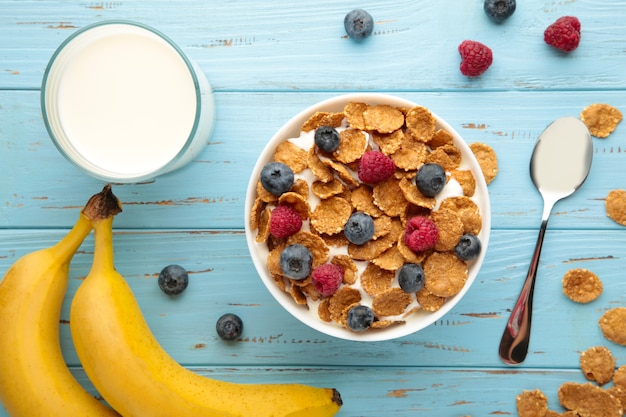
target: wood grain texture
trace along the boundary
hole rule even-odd
[[[483,13],[482,0],[395,0],[384,2],[306,1],[118,1],[0,0],[0,274],[22,255],[56,242],[71,226],[87,198],[104,186],[66,161],[49,140],[40,114],[40,84],[48,60],[65,37],[88,24],[111,19],[134,20],[153,26],[173,39],[204,70],[216,93],[216,126],[210,144],[196,160],[180,170],[140,184],[112,185],[125,208],[115,221],[116,266],[129,282],[156,337],[177,361],[203,375],[239,382],[299,382],[339,388],[345,403],[338,417],[516,415],[515,398],[522,390],[540,388],[547,394],[552,409],[561,411],[556,394],[560,383],[585,380],[578,367],[579,354],[591,346],[604,345],[612,350],[618,365],[626,365],[626,348],[605,341],[596,323],[608,308],[626,305],[626,230],[605,215],[604,201],[610,189],[626,188],[626,131],[622,125],[607,139],[594,139],[594,161],[588,180],[576,194],[556,204],[549,223],[538,273],[530,354],[520,367],[505,367],[497,357],[497,344],[524,279],[536,240],[541,216],[541,200],[528,175],[530,153],[538,136],[554,118],[577,115],[590,103],[607,102],[626,112],[626,31],[626,2],[619,0],[521,0],[513,17],[502,25],[493,25]],[[248,255],[243,228],[246,187],[255,159],[280,125],[306,107],[337,94],[361,91],[386,92],[423,104],[446,120],[469,142],[485,142],[497,151],[500,172],[489,188],[492,213],[492,233],[485,263],[467,296],[446,316],[422,331],[391,342],[359,343],[333,339],[304,326],[277,304],[261,282]],[[72,263],[70,283],[60,325],[62,346],[67,363],[82,384],[96,394],[80,366],[69,333],[69,302],[90,267],[94,241],[88,237]],[[600,298],[586,305],[574,304],[561,293],[561,278],[568,269],[587,268],[599,275],[605,287]],[[543,29],[561,15],[578,15],[584,29],[580,48],[564,56],[543,43]],[[464,39],[480,40],[493,48],[494,64],[484,75],[473,80],[460,75],[457,45]],[[356,6],[368,10],[377,22],[373,36],[360,44],[347,39],[342,23],[345,13]],[[161,293],[156,282],[159,270],[169,263],[179,263],[190,271],[190,288],[179,297],[170,298]],[[241,341],[225,344],[215,335],[215,320],[225,312],[238,313],[246,323]],[[0,405],[0,417],[8,416]]]

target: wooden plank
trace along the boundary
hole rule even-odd
[[[399,417],[432,416],[470,416],[508,415],[516,416],[515,397],[524,390],[541,389],[548,398],[549,409],[564,412],[557,399],[558,386],[566,382],[585,382],[582,372],[574,369],[558,370],[511,369],[505,370],[494,369],[419,367],[387,367],[379,368],[369,367],[365,363],[358,367],[243,367],[193,367],[193,371],[211,378],[241,383],[272,383],[295,382],[324,387],[334,387],[340,391],[344,405],[336,417],[389,416]],[[72,369],[76,378],[96,396],[96,392],[81,369]],[[7,416],[0,404],[0,416]]]
[[[622,21],[626,20],[626,3],[620,0],[608,0],[601,2],[535,2],[525,7],[520,6],[505,25],[494,25],[486,17],[480,3],[457,0],[452,5],[424,0],[379,2],[364,0],[357,6],[370,11],[376,22],[374,35],[361,45],[346,38],[342,20],[354,4],[329,1],[277,1],[270,7],[264,2],[247,1],[227,2],[164,1],[138,2],[97,2],[34,0],[2,0],[0,4],[0,54],[2,61],[0,72],[0,88],[39,89],[44,69],[54,50],[74,31],[94,22],[113,19],[135,20],[152,26],[168,35],[191,57],[196,60],[217,91],[312,91],[369,90],[373,91],[524,90],[555,90],[624,88],[626,76],[623,70]],[[567,14],[580,16],[583,33],[581,45],[572,55],[564,56],[543,43],[543,30],[557,18]],[[488,72],[478,79],[468,79],[460,74],[457,47],[463,39],[474,39],[488,44],[494,52],[494,64]]]
[[[160,342],[180,362],[188,366],[253,364],[271,366],[322,365],[345,366],[385,366],[502,367],[497,354],[497,345],[526,273],[536,238],[535,231],[517,230],[497,230],[493,232],[485,263],[476,281],[464,299],[443,318],[424,330],[394,341],[375,343],[356,343],[333,339],[303,325],[276,303],[260,280],[250,260],[243,233],[230,231],[118,230],[115,236],[116,266],[132,287],[149,323]],[[536,368],[569,368],[577,366],[579,353],[594,345],[609,345],[618,361],[626,365],[626,348],[605,341],[597,325],[598,319],[606,309],[626,303],[626,283],[621,276],[626,264],[620,249],[626,245],[626,235],[619,231],[556,230],[547,232],[537,280],[530,354],[524,366]],[[0,271],[4,271],[22,254],[51,244],[62,235],[62,231],[7,231],[0,233]],[[604,291],[599,299],[587,305],[574,304],[561,293],[561,278],[566,271],[575,267],[587,268],[598,274],[604,283]],[[61,339],[68,364],[78,365],[68,327],[70,299],[89,270],[93,248],[90,236],[73,259],[67,298],[62,312]],[[160,270],[169,263],[179,263],[191,273],[191,285],[180,298],[168,298],[158,288],[157,277]],[[214,331],[215,320],[225,312],[234,312],[244,319],[246,331],[240,343],[222,344]]]
[[[195,162],[182,169],[142,184],[114,185],[114,190],[124,204],[124,215],[118,217],[118,228],[237,228],[242,229],[246,187],[257,156],[279,127],[297,113],[318,101],[336,95],[332,93],[217,93],[217,124],[211,143]],[[585,91],[580,92],[496,92],[488,94],[472,93],[419,93],[399,92],[395,94],[425,105],[448,121],[469,142],[484,142],[493,147],[499,158],[500,173],[489,187],[492,204],[492,227],[497,228],[537,228],[540,222],[541,200],[528,175],[528,164],[536,138],[551,121],[562,116],[577,116],[584,107],[593,102],[606,102],[626,109],[626,96],[618,91]],[[0,227],[28,228],[33,227],[68,227],[75,220],[75,210],[83,205],[88,197],[100,189],[103,183],[88,176],[65,160],[51,142],[41,121],[38,91],[0,91],[0,175]],[[580,228],[617,229],[622,228],[605,217],[604,200],[610,189],[623,187],[614,176],[622,168],[626,142],[626,131],[620,126],[608,139],[594,139],[594,163],[586,184],[573,196],[556,205],[550,228]]]

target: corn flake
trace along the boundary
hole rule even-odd
[[[580,115],[580,118],[587,127],[592,135],[599,138],[606,138],[613,132],[622,119],[622,114],[620,110],[610,105],[606,104],[597,103],[590,105],[583,110]]]
[[[342,122],[344,117],[343,113],[317,111],[302,125],[301,130],[305,132],[311,131],[316,129],[322,126],[326,126],[339,127]]]
[[[285,164],[291,168],[294,173],[298,173],[307,168],[307,152],[290,141],[284,141],[278,145],[274,155],[274,160]]]
[[[463,190],[463,195],[470,197],[474,196],[476,184],[475,179],[471,171],[467,170],[457,170],[459,169],[451,171],[451,177],[457,181],[461,186]]]
[[[405,199],[399,184],[399,180],[394,178],[390,178],[373,186],[373,198],[374,204],[390,217],[397,217],[405,210],[408,203]]]
[[[435,250],[443,252],[453,250],[460,240],[464,231],[464,226],[462,221],[458,214],[450,209],[441,208],[431,213],[430,217],[437,227],[439,237],[434,247]]]
[[[315,195],[321,199],[326,199],[333,196],[341,194],[344,190],[344,185],[338,179],[334,178],[328,182],[316,181],[312,184],[311,189],[314,195]]]
[[[434,312],[439,310],[445,303],[447,298],[434,295],[426,288],[422,288],[421,290],[416,293],[416,298],[419,305],[424,311]]]
[[[587,379],[595,382],[601,386],[609,382],[613,377],[615,370],[615,360],[610,350],[603,346],[594,346],[581,353],[580,358],[580,366],[581,370]]]
[[[465,284],[467,277],[467,265],[453,253],[449,252],[434,252],[425,259],[423,267],[425,276],[425,287],[431,293],[440,297],[450,297],[459,293]]]
[[[375,131],[371,132],[371,136],[373,141],[379,148],[381,152],[387,155],[390,155],[396,152],[402,145],[405,139],[405,133],[400,129],[395,131],[387,134],[382,134]]]
[[[321,201],[320,201],[311,214],[311,224],[318,232],[330,235],[333,235],[343,231],[344,227],[352,213],[352,207],[350,203],[341,197],[332,197]]]
[[[391,133],[401,128],[404,124],[405,118],[403,113],[396,108],[388,105],[375,105],[373,106],[369,106],[363,113],[366,129],[376,131],[383,134]]]
[[[406,126],[411,135],[418,141],[424,143],[428,143],[432,138],[436,130],[436,120],[432,114],[427,108],[420,106],[416,106],[409,110],[406,115]]]
[[[345,309],[362,300],[361,294],[358,290],[347,286],[339,288],[329,299],[329,305],[328,307],[331,319],[336,322],[341,322]]]
[[[387,290],[375,296],[372,305],[373,313],[378,317],[383,316],[390,316],[399,315],[403,313],[407,307],[411,304],[412,300],[411,295],[399,288],[395,287]]]
[[[609,192],[605,201],[605,207],[607,216],[617,223],[621,225],[626,226],[626,190],[620,189],[616,189]]]
[[[598,417],[622,417],[622,407],[618,399],[614,397],[601,388],[591,383],[586,383],[582,384],[573,382],[566,382],[559,387],[558,394],[558,398],[561,405],[565,408],[576,412],[580,415]]]
[[[395,271],[384,270],[373,263],[369,263],[360,278],[362,289],[368,294],[373,297],[390,289],[395,276]]]
[[[447,197],[440,205],[440,209],[449,209],[457,214],[463,225],[463,232],[478,235],[482,228],[482,218],[480,214],[480,210],[476,203],[473,200],[466,196]]]
[[[477,142],[468,145],[475,156],[483,174],[487,184],[490,184],[495,178],[498,172],[498,162],[496,153],[491,147],[483,143]]]
[[[335,255],[331,260],[331,264],[338,265],[343,269],[343,283],[347,285],[351,285],[357,282],[358,276],[358,270],[356,265],[352,259],[348,255]]]
[[[347,120],[348,124],[352,127],[356,129],[362,129],[362,130],[366,128],[364,116],[363,114],[368,107],[368,105],[364,103],[356,102],[349,102],[344,108],[343,112]]]
[[[299,214],[302,220],[307,220],[310,216],[310,206],[306,197],[298,193],[291,191],[284,193],[280,196],[278,201],[279,205],[285,205],[290,207]]]
[[[564,275],[562,279],[562,285],[563,293],[574,302],[583,303],[587,303],[592,301],[599,297],[603,290],[603,285],[599,277],[591,271],[581,268],[575,268],[577,269],[568,270]]]
[[[519,417],[544,417],[548,409],[548,400],[544,393],[541,390],[538,389],[534,390],[525,390],[516,397],[516,406]]]
[[[605,312],[599,320],[599,326],[605,338],[615,343],[622,345],[626,345],[626,307],[615,307]]]

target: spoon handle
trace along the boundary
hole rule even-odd
[[[499,356],[503,362],[514,365],[523,362],[527,354],[530,337],[533,295],[538,265],[544,238],[547,226],[547,217],[542,220],[537,241],[529,269],[520,294],[516,302],[506,326],[499,347]]]

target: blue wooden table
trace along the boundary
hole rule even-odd
[[[514,15],[502,25],[493,24],[484,14],[482,0],[340,1],[118,1],[0,0],[0,270],[2,274],[19,256],[54,243],[72,226],[84,201],[104,185],[73,166],[60,155],[46,133],[40,110],[40,83],[49,58],[62,40],[85,25],[108,19],[136,20],[164,32],[198,63],[213,86],[216,103],[216,123],[211,143],[195,161],[178,171],[138,184],[112,186],[125,208],[115,221],[116,266],[130,283],[158,340],[178,362],[204,375],[239,382],[298,382],[338,388],[345,402],[338,416],[459,416],[516,415],[515,396],[523,390],[541,388],[549,398],[550,408],[561,412],[556,390],[565,381],[586,381],[579,368],[579,354],[593,345],[608,346],[619,365],[626,365],[626,349],[603,338],[596,321],[609,308],[626,305],[626,230],[605,216],[604,200],[611,189],[626,188],[626,126],[621,126],[607,139],[594,138],[594,159],[590,177],[577,194],[557,204],[546,233],[536,289],[533,330],[528,359],[519,367],[504,366],[497,354],[500,335],[525,277],[537,236],[542,202],[528,175],[529,158],[537,136],[555,117],[576,116],[590,103],[608,103],[626,112],[626,3],[622,0],[521,0]],[[424,105],[448,121],[469,142],[487,142],[498,154],[500,173],[489,187],[492,211],[491,241],[483,268],[466,297],[442,319],[418,333],[389,342],[363,343],[333,339],[304,326],[277,304],[261,282],[249,257],[243,229],[245,190],[254,161],[274,132],[293,115],[322,99],[343,93],[365,91],[391,93]],[[61,321],[61,339],[67,363],[82,383],[91,390],[72,346],[68,325],[70,298],[90,268],[93,239],[89,237],[72,263],[70,286]],[[591,304],[574,304],[561,293],[561,278],[567,270],[578,267],[592,270],[603,280],[604,293]],[[578,16],[583,27],[580,47],[566,56],[543,43],[543,29],[563,14]],[[459,73],[458,44],[465,39],[479,40],[492,48],[495,62],[485,74],[472,80]],[[158,289],[157,274],[169,263],[181,264],[190,272],[191,284],[182,297],[170,299]],[[345,36],[342,17],[355,6],[368,10],[376,21],[373,36],[358,44]],[[215,320],[226,311],[241,315],[246,329],[241,341],[225,344],[215,334]]]

